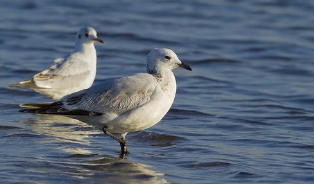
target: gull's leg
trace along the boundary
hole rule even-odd
[[[121,153],[120,157],[123,158],[124,158],[127,153],[127,148],[125,139],[125,135],[128,133],[122,134],[121,133],[122,137],[123,138],[119,138],[114,135],[108,131],[107,132],[106,127],[105,125],[102,129],[102,130],[105,134],[109,136],[115,140],[120,143],[121,149]]]
[[[122,135],[121,133],[121,138],[122,142],[120,142],[121,150],[122,155],[124,152],[124,154],[128,153],[127,148],[126,142],[126,138],[125,137],[127,133],[123,133]]]

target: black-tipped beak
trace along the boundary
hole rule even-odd
[[[192,71],[191,67],[189,65],[182,62],[180,62],[182,63],[177,65],[187,70]]]
[[[92,40],[102,43],[103,43],[105,42],[101,39],[99,38],[95,38]]]

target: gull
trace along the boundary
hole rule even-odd
[[[55,59],[52,65],[45,69],[41,72],[36,74],[32,78],[18,83],[10,85],[10,87],[28,88],[51,98],[55,100],[59,100],[63,97],[72,93],[91,87],[95,78],[96,74],[96,62],[97,58],[96,51],[94,44],[96,42],[104,43],[101,39],[97,37],[97,33],[95,29],[91,27],[84,27],[79,30],[76,36],[75,48],[72,53],[63,58],[59,58]]]
[[[119,142],[121,147],[121,158],[125,156],[127,152],[126,139],[126,135],[130,132],[136,132],[144,130],[156,124],[166,115],[173,103],[176,92],[176,80],[172,70],[178,67],[181,67],[191,71],[192,70],[190,66],[180,61],[176,54],[172,50],[164,48],[159,49],[157,48],[150,51],[148,55],[146,67],[147,73],[139,73],[129,76],[117,78],[112,78],[96,84],[90,88],[67,96],[57,102],[49,104],[34,104],[27,109],[20,110],[26,112],[40,114],[50,114],[65,115],[84,122],[95,125],[97,127],[101,128],[104,133]],[[115,134],[120,134],[122,138],[118,138]]]

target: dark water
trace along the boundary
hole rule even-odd
[[[75,2],[68,0],[1,0],[0,5],[0,150],[0,183],[263,183],[313,183],[314,179],[314,66],[313,59],[314,51],[314,1],[302,0],[264,0],[246,1],[232,0],[210,1],[201,0],[185,1],[154,1],[136,0],[106,1],[102,0]],[[181,59],[192,66],[193,72],[176,70],[178,90],[175,102],[171,110],[159,124],[143,132],[128,135],[130,153],[125,160],[118,159],[119,145],[101,132],[86,124],[62,117],[50,116],[37,116],[18,112],[20,103],[49,101],[50,100],[31,91],[7,88],[7,85],[28,78],[50,64],[53,59],[72,51],[76,31],[83,26],[92,26],[99,32],[99,36],[105,40],[105,45],[97,44],[98,56],[98,67],[97,80],[145,71],[145,61],[148,51],[155,47],[167,47],[173,49]]]

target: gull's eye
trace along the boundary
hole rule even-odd
[[[169,56],[165,56],[165,59],[170,60],[172,58]]]
[[[89,36],[88,33],[85,33],[85,37],[88,37]]]

